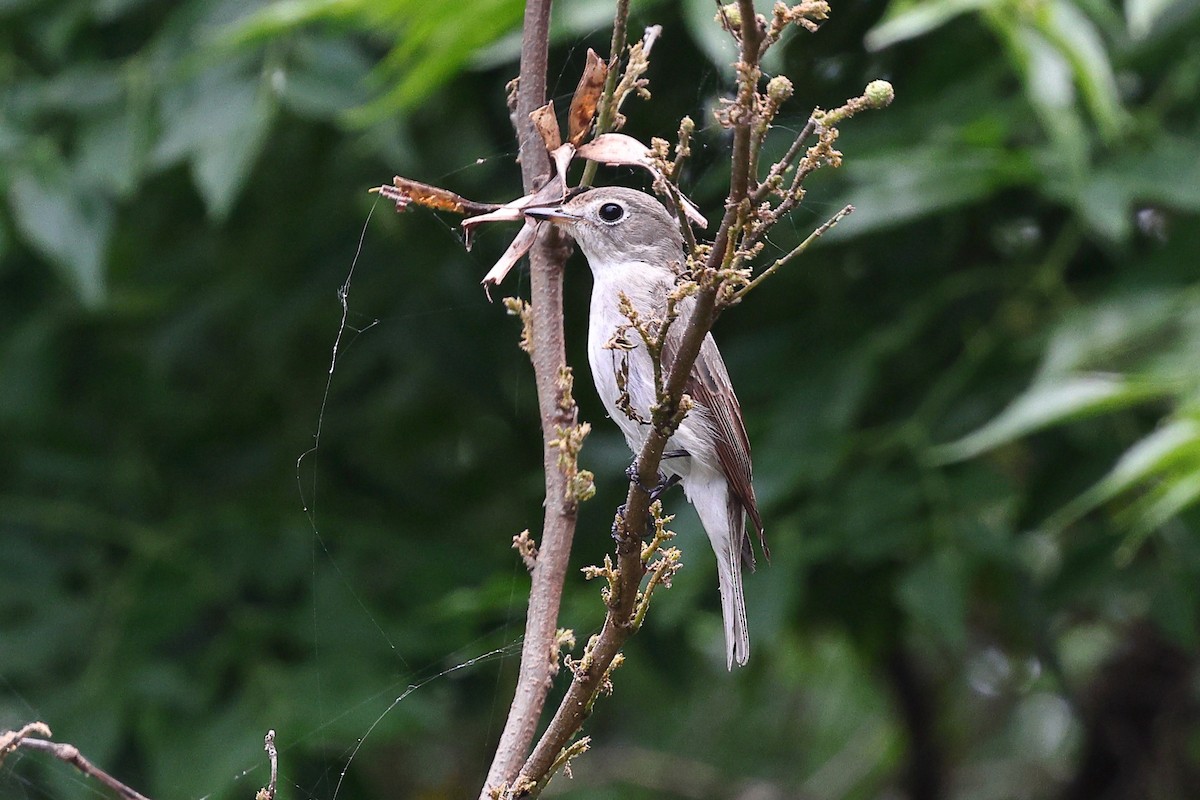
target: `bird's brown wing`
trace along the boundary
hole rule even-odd
[[[752,482],[752,466],[749,440],[745,428],[742,413],[725,365],[713,338],[710,334],[706,336],[685,388],[686,392],[697,405],[706,409],[716,438],[716,451],[719,464],[740,507],[730,510],[740,515],[743,509],[749,516],[757,533],[764,555],[769,558],[761,515],[758,509]],[[668,335],[663,355],[664,369],[670,369],[683,325],[677,323],[678,335]],[[742,542],[744,562],[753,569],[753,556],[747,536]],[[740,524],[735,527],[745,530]]]

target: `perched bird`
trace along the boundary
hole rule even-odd
[[[684,259],[683,243],[677,220],[651,195],[626,188],[606,187],[586,190],[556,207],[525,208],[527,216],[554,221],[567,229],[588,260],[594,279],[590,305],[588,355],[594,382],[606,410],[620,428],[635,455],[639,453],[650,431],[651,407],[656,401],[652,360],[637,332],[626,331],[621,346],[613,347],[613,339],[629,322],[620,309],[620,293],[624,293],[643,319],[662,316]],[[685,390],[695,404],[668,442],[661,469],[671,482],[678,480],[698,514],[716,554],[729,670],[748,661],[749,643],[742,580],[743,566],[754,569],[754,558],[744,522],[748,514],[762,542],[763,527],[753,490],[750,447],[741,411],[720,353],[710,333],[704,340]],[[669,368],[674,348],[687,323],[693,301],[688,299],[679,304],[680,314],[669,335],[663,359],[664,371]]]

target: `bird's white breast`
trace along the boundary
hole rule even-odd
[[[629,349],[611,349],[607,347],[618,330],[630,322],[620,311],[619,295],[623,291],[644,319],[660,316],[664,307],[667,288],[660,280],[647,279],[647,269],[641,264],[608,265],[606,269],[596,271],[591,301],[588,349],[589,362],[596,388],[608,414],[619,426],[630,448],[635,454],[640,452],[650,431],[651,408],[656,401],[652,362],[639,334],[631,327],[622,336],[633,347]],[[668,443],[667,451],[685,450],[707,467],[719,470],[711,436],[698,436],[707,425],[708,409],[698,407],[692,410]],[[622,393],[618,387],[617,376],[627,362],[628,376],[625,386],[631,408],[644,423],[634,419],[618,405]],[[662,462],[662,472],[687,476],[692,466],[692,458],[673,458]],[[674,324],[685,325],[687,316],[683,316]]]

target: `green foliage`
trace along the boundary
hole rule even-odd
[[[35,718],[152,797],[249,797],[265,780],[262,734],[277,729],[286,788],[296,797],[356,797],[462,796],[478,788],[513,684],[528,578],[508,542],[540,521],[541,459],[532,375],[511,319],[483,299],[477,281],[507,241],[500,231],[465,253],[448,218],[374,205],[365,190],[399,172],[483,200],[509,200],[519,187],[503,86],[514,74],[520,3],[82,2],[0,4],[0,430],[0,728]],[[865,799],[911,790],[914,767],[931,766],[948,797],[1056,797],[1081,769],[1098,711],[1170,683],[1171,664],[1193,665],[1200,651],[1200,413],[1200,283],[1200,14],[1190,2],[896,2],[885,8],[839,6],[821,34],[794,36],[776,66],[799,87],[787,109],[797,130],[814,104],[832,108],[879,76],[896,85],[893,107],[842,125],[843,169],[811,180],[809,201],[769,245],[786,252],[847,201],[858,207],[813,250],[724,317],[717,330],[746,414],[773,557],[746,580],[754,652],[748,669],[725,675],[714,567],[687,506],[667,496],[685,565],[633,641],[612,697],[589,722],[596,749],[574,762],[577,797],[735,796],[752,784],[783,795]],[[700,121],[689,188],[707,212],[719,201],[727,144],[708,112],[729,83],[710,3],[636,3],[632,29],[663,23],[649,73],[654,100],[625,107],[635,136],[670,135],[684,113]],[[573,567],[600,561],[629,456],[588,387],[575,388],[592,429],[580,465],[596,473],[597,497],[583,506]],[[559,5],[551,93],[571,92],[587,45],[606,51],[608,4],[590,1]],[[66,767],[26,755],[0,767],[0,796],[76,798],[93,793]],[[1166,712],[1144,736],[1159,788],[1195,767],[1195,729]],[[562,619],[584,641],[603,615],[595,587],[572,573]],[[582,364],[587,281],[578,263],[567,278],[571,359]],[[342,309],[337,301],[369,213],[335,370],[327,374]],[[1114,679],[1113,658],[1162,654],[1150,683]],[[1181,714],[1194,702],[1194,686],[1171,697]],[[787,148],[785,123],[768,147]]]

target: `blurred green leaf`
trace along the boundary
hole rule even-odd
[[[1144,497],[1132,506],[1129,516],[1131,520],[1128,533],[1117,552],[1117,563],[1122,566],[1129,565],[1144,541],[1153,533],[1189,507],[1200,501],[1200,463],[1193,459],[1189,469],[1167,477],[1147,491]]]
[[[423,2],[410,2],[402,18],[403,34],[398,45],[389,52],[381,65],[381,75],[392,84],[379,98],[351,116],[360,123],[377,120],[394,111],[407,109],[428,98],[465,64],[469,63],[474,53],[520,25],[525,5],[518,0],[478,0],[470,5],[430,5]]]
[[[113,63],[93,61],[85,63],[74,64],[46,79],[29,76],[10,85],[6,92],[7,112],[18,118],[26,118],[53,113],[85,114],[110,109],[121,100],[123,89],[122,66]]]
[[[1163,134],[1161,139],[1106,160],[1095,169],[1087,179],[1073,186],[1054,187],[1053,192],[1075,206],[1090,228],[1108,240],[1118,242],[1127,241],[1133,234],[1135,212],[1140,204],[1152,204],[1193,212],[1200,211],[1200,142]]]
[[[293,32],[299,28],[318,22],[328,23],[348,20],[365,12],[369,6],[355,0],[278,0],[269,3],[233,24],[223,32],[223,43],[233,46],[242,46],[264,42]],[[376,4],[381,10],[401,4]]]
[[[1167,12],[1174,8],[1184,7],[1194,0],[1126,0],[1123,4],[1129,35],[1135,41],[1146,39],[1159,21],[1165,17]]]
[[[1129,406],[1163,394],[1162,387],[1139,385],[1119,376],[1095,374],[1048,379],[1032,386],[985,426],[953,442],[932,449],[932,458],[940,464],[971,458],[1033,432],[1055,425]]]
[[[850,202],[855,206],[854,214],[822,237],[824,242],[837,241],[904,224],[981,200],[999,190],[1022,181],[1025,170],[1023,160],[999,149],[972,148],[949,144],[945,145],[921,145],[907,149],[895,149],[854,159],[842,168],[849,185],[827,204],[834,209]]]
[[[903,41],[928,34],[960,15],[1001,4],[1005,0],[896,0],[890,4],[883,18],[865,36],[864,43],[868,50],[881,50]]]
[[[366,54],[351,42],[339,38],[296,35],[288,51],[287,62],[272,79],[278,84],[277,91],[282,103],[300,113],[320,118],[334,118],[366,102],[369,97],[365,82],[373,66]]]
[[[17,168],[9,186],[8,199],[18,229],[29,244],[62,270],[80,302],[89,307],[96,307],[104,301],[106,293],[104,259],[112,228],[112,210],[103,196],[75,179],[75,174],[58,157],[48,157],[40,163]]]
[[[194,180],[212,216],[220,220],[228,214],[261,150],[274,113],[272,98],[257,76],[249,73],[244,64],[236,61],[202,71],[191,81],[163,94],[160,110],[163,131],[152,157],[160,167],[186,158],[191,166]]]
[[[1076,91],[1071,64],[1067,56],[1036,27],[1017,20],[1004,20],[997,25],[1005,32],[1009,51],[1019,68],[1025,87],[1025,94],[1054,147],[1053,168],[1067,184],[1077,183],[1085,173],[1090,149],[1088,129],[1076,104]]]
[[[967,637],[966,615],[967,611],[967,577],[962,560],[955,552],[944,550],[931,555],[910,568],[898,586],[899,599],[915,624],[932,635],[943,645],[956,652],[965,649]]]
[[[714,23],[714,18],[717,13],[717,5],[699,0],[685,0],[682,4],[683,20],[690,35],[711,63],[723,65],[730,63],[737,58],[737,47],[730,35]]]
[[[89,118],[80,125],[77,166],[80,173],[88,179],[88,183],[99,186],[120,197],[129,197],[138,185],[149,157],[152,140],[152,126],[148,109],[129,108]]]
[[[1117,84],[1106,47],[1092,22],[1070,0],[1055,0],[1048,5],[1048,12],[1038,15],[1041,31],[1059,50],[1070,64],[1075,83],[1079,86],[1091,116],[1096,123],[1103,139],[1112,142],[1126,128],[1128,120],[1119,100]]]
[[[223,34],[223,46],[238,48],[290,34],[319,23],[345,23],[354,21],[378,33],[391,34],[394,45],[377,69],[375,81],[387,87],[369,102],[353,110],[347,118],[361,125],[371,124],[426,99],[486,47],[519,27],[525,5],[519,0],[482,0],[473,4],[428,3],[417,0],[391,0],[381,3],[358,0],[284,0],[272,3],[229,26]]]
[[[1186,461],[1200,468],[1200,422],[1189,419],[1179,419],[1167,423],[1163,427],[1136,443],[1127,450],[1109,473],[1091,488],[1051,517],[1046,524],[1054,528],[1064,527],[1100,505],[1142,484],[1152,477],[1161,474],[1182,461]]]
[[[1130,372],[1145,365],[1145,358],[1176,339],[1175,324],[1181,313],[1189,304],[1184,295],[1146,291],[1115,297],[1072,312],[1056,325],[1046,345],[1039,373],[1039,380],[1084,371]]]

